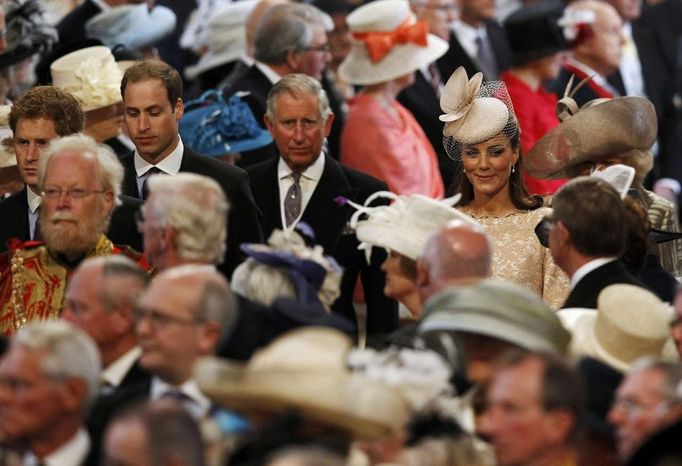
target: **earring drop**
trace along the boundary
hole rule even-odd
[[[512,169],[511,172],[514,173],[515,171],[515,165],[512,165]]]

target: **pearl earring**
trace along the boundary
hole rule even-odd
[[[514,173],[515,171],[515,165],[512,165],[512,169],[511,172]]]

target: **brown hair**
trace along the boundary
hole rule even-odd
[[[84,114],[78,101],[72,95],[53,86],[38,86],[29,90],[16,100],[12,106],[9,116],[9,124],[12,131],[16,134],[16,128],[20,119],[27,119],[32,120],[43,118],[51,120],[54,124],[56,133],[60,136],[65,136],[81,132],[84,127]]]
[[[176,69],[164,62],[159,60],[147,60],[136,64],[127,69],[124,74],[121,83],[121,95],[125,101],[125,90],[129,82],[134,83],[150,80],[158,80],[162,82],[166,90],[171,107],[174,113],[176,103],[182,96],[183,89],[181,76]]]

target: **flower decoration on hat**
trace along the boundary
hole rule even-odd
[[[120,86],[120,81],[123,75],[120,69],[113,59],[105,61],[89,57],[85,57],[73,74],[80,82],[80,87],[77,89],[65,89],[80,101],[86,111],[88,110],[101,107],[121,101]]]
[[[563,32],[565,37],[569,43],[569,47],[572,48],[582,43],[594,34],[591,25],[596,21],[596,16],[595,11],[583,9],[569,9],[565,10],[563,17],[559,19],[558,25],[563,28]]]
[[[449,79],[445,86],[441,96],[440,102],[441,108],[445,113],[439,117],[440,121],[446,122],[444,129],[444,134],[448,136],[452,136],[464,121],[464,117],[468,114],[480,89],[483,78],[482,72],[476,73],[469,81],[467,77],[466,71],[463,67],[459,67]]]
[[[353,38],[364,42],[367,48],[370,57],[373,63],[381,61],[391,50],[397,44],[403,44],[412,43],[424,47],[428,46],[428,39],[429,25],[424,21],[418,21],[411,23],[412,18],[408,18],[393,31],[383,31],[357,32],[353,33]]]

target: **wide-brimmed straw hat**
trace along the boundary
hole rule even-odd
[[[419,327],[419,333],[425,336],[433,332],[458,332],[478,334],[498,339],[525,349],[563,353],[568,349],[570,334],[566,331],[553,311],[533,292],[517,284],[493,279],[486,279],[472,286],[447,288],[427,301],[424,308],[424,316]]]
[[[598,296],[598,310],[577,308],[560,310],[558,314],[565,327],[571,331],[573,337],[570,352],[575,356],[588,356],[593,357],[625,373],[637,359],[645,356],[662,357],[666,354],[664,350],[670,334],[670,323],[672,316],[666,305],[654,294],[643,288],[627,284],[615,284],[605,288]]]
[[[9,114],[11,110],[11,105],[0,105],[0,169],[16,166],[17,162],[13,146],[12,132],[9,126]]]
[[[374,440],[383,438],[400,430],[405,424],[409,415],[409,406],[398,390],[360,374],[349,371],[346,366],[346,358],[351,347],[351,339],[344,334],[330,328],[308,327],[287,332],[266,347],[261,349],[245,364],[212,357],[200,359],[195,366],[195,377],[202,392],[217,403],[244,414],[272,414],[290,410],[297,410],[307,419],[332,427],[347,433],[356,439]]]
[[[478,225],[476,221],[467,215],[453,207],[462,196],[458,195],[442,200],[438,200],[419,194],[414,194],[407,196],[400,196],[388,191],[376,192],[367,199],[364,206],[349,203],[358,210],[351,219],[350,224],[351,228],[355,229],[357,238],[360,242],[360,249],[368,249],[372,246],[378,246],[396,252],[413,260],[417,260],[423,253],[427,240],[442,227],[451,221],[458,220],[468,223]],[[392,204],[373,207],[370,205],[378,198],[387,198],[393,200]]]
[[[378,0],[358,8],[348,15],[346,20],[353,34],[353,48],[338,69],[341,78],[349,83],[359,85],[370,85],[389,81],[415,71],[431,63],[444,54],[448,48],[448,43],[428,32],[428,24],[422,21],[417,21],[407,0]]]
[[[135,5],[120,5],[101,12],[89,20],[85,26],[86,32],[88,37],[97,39],[110,48],[121,45],[130,50],[137,51],[146,49],[153,46],[162,39],[172,33],[176,24],[176,16],[171,9],[161,5],[156,5],[150,10],[146,2]]]
[[[570,96],[566,96],[559,101],[557,109],[561,123],[542,137],[524,157],[524,169],[531,175],[539,178],[552,179],[564,178],[571,175],[570,168],[584,162],[594,162],[615,156],[639,158],[652,156],[648,152],[654,144],[657,134],[657,119],[654,106],[648,99],[641,97],[619,97],[611,99],[599,99],[587,103],[580,109]],[[629,165],[642,165],[644,161],[623,161]]]

